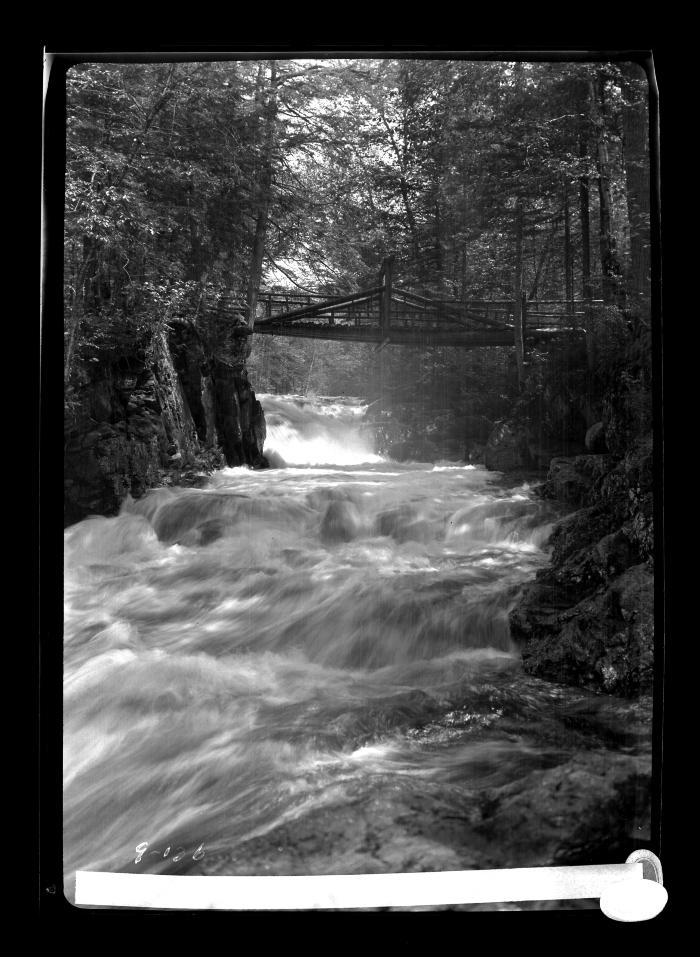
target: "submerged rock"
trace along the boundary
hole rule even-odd
[[[361,514],[357,506],[350,501],[344,500],[342,501],[333,501],[328,505],[321,524],[320,535],[322,542],[330,544],[351,541],[359,536],[365,530]]]
[[[404,505],[383,511],[377,517],[375,524],[376,533],[382,536],[390,536],[400,543],[411,541],[426,541],[435,536],[434,526],[422,517],[417,509],[411,505]]]

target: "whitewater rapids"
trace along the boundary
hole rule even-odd
[[[202,489],[154,489],[137,501],[127,500],[118,518],[89,517],[65,531],[64,856],[68,884],[77,868],[185,873],[215,865],[229,873],[286,873],[418,869],[465,866],[436,835],[397,842],[399,821],[412,814],[414,825],[442,792],[498,785],[562,759],[545,742],[498,729],[507,701],[534,695],[509,635],[508,616],[521,587],[545,562],[553,514],[527,487],[504,488],[496,474],[461,463],[397,463],[375,454],[359,399],[260,396],[269,428],[266,453],[274,467],[267,471],[228,468],[213,475]],[[318,815],[332,813],[347,831],[369,807],[377,810],[377,842],[369,857],[332,842],[306,854],[301,837]],[[245,853],[255,846],[255,864]]]

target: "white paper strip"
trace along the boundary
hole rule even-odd
[[[280,910],[414,906],[598,898],[611,886],[623,880],[643,879],[643,865],[639,863],[529,868],[496,870],[357,875],[271,876],[238,877],[234,876],[183,876],[79,871],[76,875],[76,905],[169,909]]]

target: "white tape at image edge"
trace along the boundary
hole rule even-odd
[[[238,877],[234,876],[184,876],[77,871],[76,876],[75,904],[81,906],[149,908],[155,909],[292,910],[400,907],[601,898],[601,907],[608,916],[618,920],[643,920],[656,915],[664,906],[667,895],[661,883],[645,879],[642,860],[621,864],[523,868],[496,870],[357,875],[271,876]]]

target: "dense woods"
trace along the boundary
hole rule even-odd
[[[393,253],[401,281],[417,289],[458,297],[508,298],[517,283],[528,298],[593,298],[634,310],[642,322],[648,322],[649,278],[647,82],[635,64],[480,62],[437,60],[236,61],[215,63],[78,64],[68,73],[65,269],[66,318],[65,383],[79,382],[81,367],[124,338],[180,315],[194,318],[222,295],[233,295],[253,323],[259,284],[317,291],[348,291],[374,279],[383,257]],[[329,373],[321,350],[311,344],[276,342],[267,347],[269,360],[296,389],[325,390]],[[367,370],[367,348],[330,353],[352,368]],[[389,351],[388,364],[404,365],[396,349]],[[218,329],[202,329],[216,347]]]
[[[77,64],[68,71],[65,233],[65,349],[66,421],[70,436],[86,430],[79,413],[85,394],[107,366],[121,370],[153,355],[153,343],[184,320],[196,342],[203,377],[184,398],[207,406],[194,392],[247,389],[246,385],[215,385],[213,367],[238,375],[245,370],[258,391],[361,395],[369,401],[379,450],[397,457],[485,459],[493,466],[546,467],[552,455],[582,451],[585,433],[604,417],[609,389],[623,390],[637,427],[651,427],[650,223],[648,83],[642,67],[633,63],[320,58],[303,60],[107,64]],[[542,351],[515,340],[515,348],[422,348],[236,336],[236,327],[256,325],[259,289],[337,294],[375,285],[383,259],[393,255],[396,282],[432,297],[509,301],[518,316],[536,301],[559,300],[585,332]],[[485,452],[487,440],[504,416],[515,422],[506,456]],[[240,453],[225,452],[228,463],[260,460],[261,426]],[[212,421],[198,426],[200,443],[224,445]],[[189,453],[170,432],[160,443],[170,456]],[[228,447],[241,445],[232,432]]]

